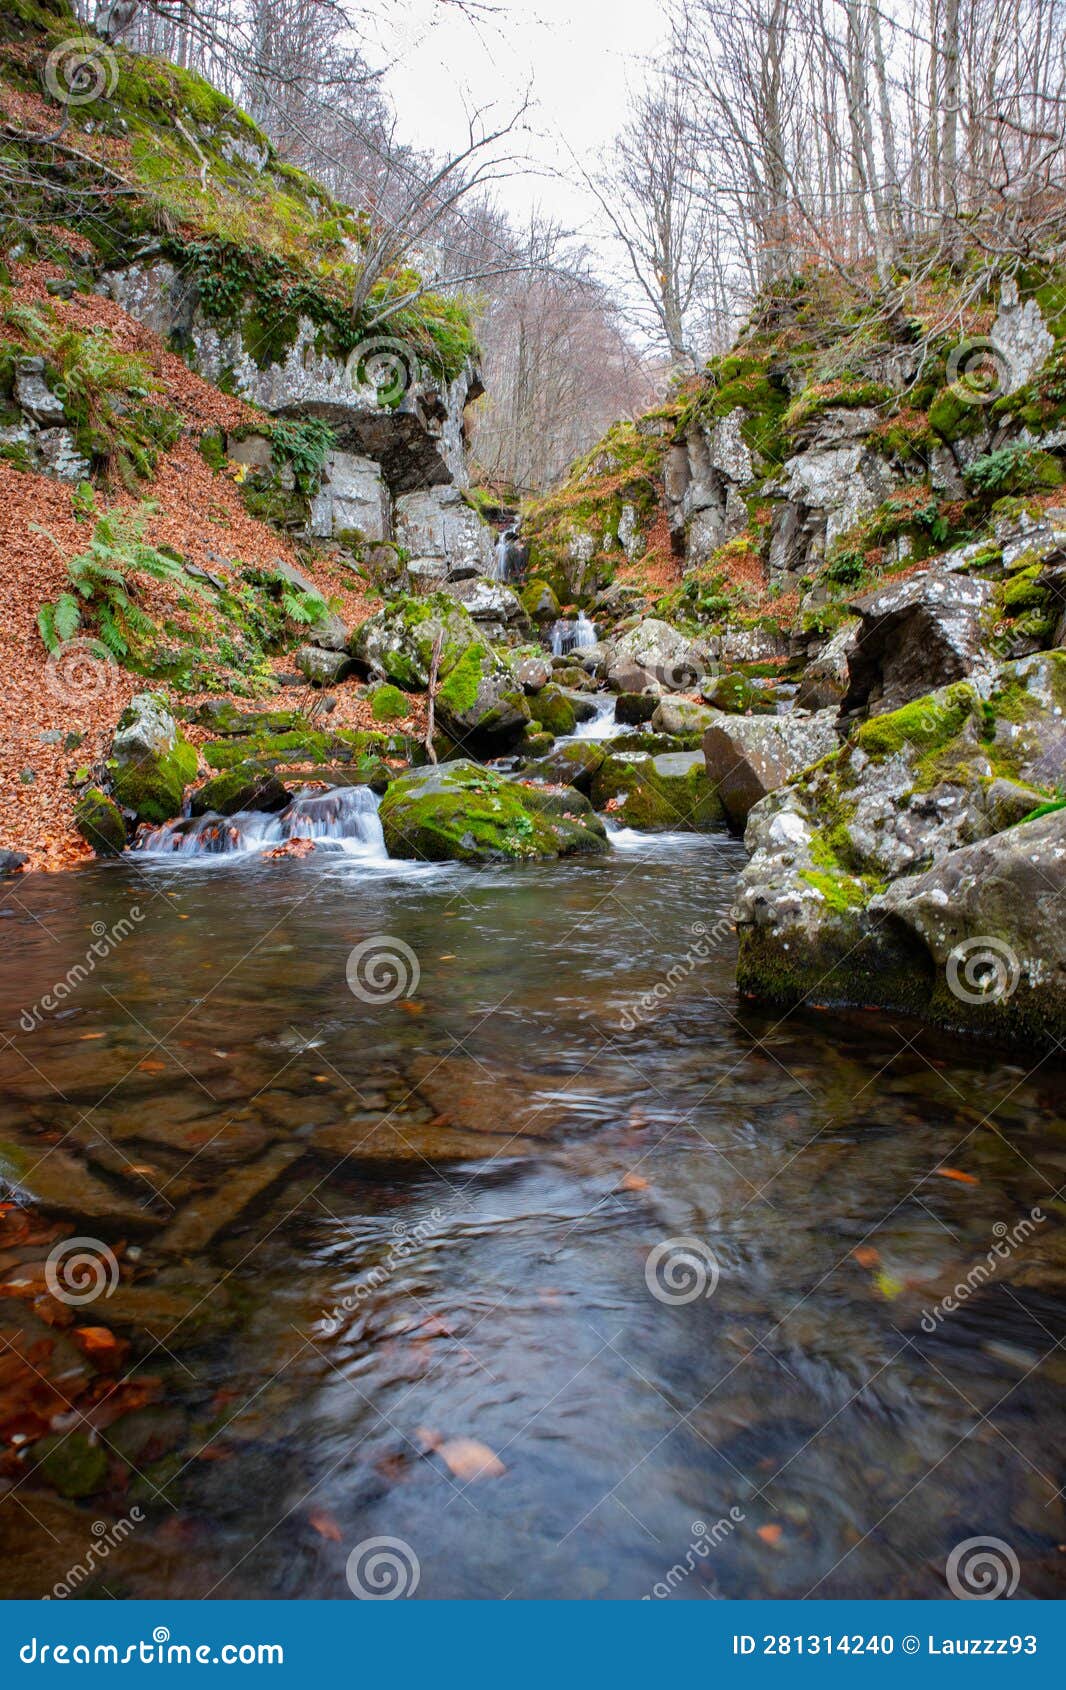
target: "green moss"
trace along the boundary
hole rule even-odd
[[[975,690],[961,681],[938,696],[931,695],[912,702],[895,711],[872,718],[856,731],[856,743],[873,758],[883,759],[908,748],[929,749],[942,747],[959,732],[966,720],[971,717],[980,718],[981,702]]]
[[[76,829],[99,856],[121,855],[126,843],[126,824],[118,805],[98,788],[92,788],[81,796],[75,807],[74,822]]]
[[[576,716],[574,706],[557,685],[549,684],[543,688],[530,700],[529,709],[532,719],[545,731],[555,736],[571,735],[576,729]]]
[[[832,874],[816,870],[802,869],[799,877],[820,893],[829,907],[839,912],[852,908],[864,908],[869,901],[872,891],[866,883],[850,876]]]
[[[485,644],[477,642],[470,645],[452,667],[446,679],[440,687],[437,696],[438,706],[447,714],[459,716],[474,708],[484,676],[486,663],[491,660],[491,653]]]
[[[113,773],[113,784],[119,803],[134,812],[138,820],[159,823],[165,822],[180,814],[185,789],[196,777],[198,762],[197,752],[189,742],[179,735],[174,748],[169,752],[156,757],[144,756],[137,761],[118,766]]]
[[[608,849],[605,831],[584,797],[572,790],[547,790],[508,780],[471,762],[455,762],[402,777],[391,784],[379,811],[388,851],[394,856],[471,862],[518,861],[603,852]]]
[[[1005,584],[1001,596],[1002,613],[1011,618],[1019,616],[1025,611],[1044,608],[1047,600],[1047,586],[1041,579],[1041,566],[1035,565],[1016,574]]]
[[[377,721],[394,721],[403,719],[410,714],[411,705],[408,698],[396,687],[386,683],[372,689],[369,694],[373,719]]]

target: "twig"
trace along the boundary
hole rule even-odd
[[[433,742],[435,723],[435,699],[444,631],[442,627],[438,632],[433,646],[428,685],[428,697],[427,724],[424,742],[429,759],[435,765],[438,761]]]

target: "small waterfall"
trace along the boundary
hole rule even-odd
[[[595,716],[577,725],[574,734],[568,738],[577,741],[596,741],[610,738],[617,731],[616,712],[616,694],[600,694],[592,697],[591,701],[597,707]]]
[[[331,843],[348,854],[383,860],[387,857],[375,793],[363,785],[322,790],[307,788],[297,794],[286,808],[275,814],[241,811],[227,818],[213,813],[152,827],[141,826],[130,850],[155,854],[178,854],[195,857],[257,853],[296,840]]]
[[[575,650],[588,649],[597,643],[597,631],[593,624],[581,610],[576,619],[562,618],[554,623],[551,632],[551,650],[553,656],[564,656]]]

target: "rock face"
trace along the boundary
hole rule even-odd
[[[860,625],[859,620],[849,619],[837,631],[817,655],[808,662],[801,675],[795,701],[797,708],[818,710],[839,706],[847,693],[850,681],[849,663],[856,635]]]
[[[738,717],[709,709],[705,714],[714,719],[703,736],[703,751],[708,779],[714,786],[733,832],[743,833],[750,811],[763,797],[788,783],[801,771],[838,747],[834,711],[828,710],[812,716]]]
[[[301,316],[292,341],[272,359],[261,360],[251,299],[245,323],[220,329],[205,310],[194,281],[164,258],[153,258],[104,273],[98,288],[169,343],[181,346],[199,373],[215,384],[222,382],[272,416],[321,418],[332,426],[337,438],[311,506],[308,532],[319,537],[357,535],[368,544],[396,538],[416,561],[443,561],[443,576],[454,566],[485,572],[491,567],[493,532],[464,501],[459,490],[467,485],[464,431],[465,408],[483,392],[478,371],[469,362],[451,382],[435,377],[410,348],[390,337],[365,342],[345,359],[323,349],[320,328]],[[62,406],[49,394],[48,420],[63,422]],[[371,378],[380,357],[386,359],[384,387]],[[40,407],[48,390],[40,379],[31,396]]]
[[[1059,793],[1066,773],[1066,652],[1049,652],[1004,664],[864,723],[848,744],[798,782],[767,796],[750,813],[745,841],[753,855],[740,883],[737,906],[740,989],[775,1002],[877,1003],[957,1028],[1049,1045],[1066,1033],[1062,1010],[1063,842]],[[995,989],[1000,974],[1011,991]]]
[[[121,716],[109,759],[116,800],[139,820],[163,822],[179,814],[185,787],[196,777],[197,752],[181,734],[162,697],[148,693],[136,695]]]
[[[942,684],[968,676],[981,659],[983,616],[993,597],[993,585],[969,575],[933,568],[854,600],[851,605],[861,622],[847,650],[849,685],[843,700],[843,711],[868,710],[874,713],[893,710]]]
[[[393,856],[434,861],[452,859],[473,863],[510,862],[602,853],[609,849],[605,829],[586,798],[571,788],[547,789],[510,780],[477,764],[458,761],[404,775],[391,784],[381,804],[380,817],[388,850]]]

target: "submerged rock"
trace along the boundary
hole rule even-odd
[[[605,829],[586,798],[573,789],[549,790],[506,778],[473,762],[458,761],[408,773],[392,783],[381,803],[380,818],[389,854],[397,857],[474,862],[517,861],[601,853],[609,849]]]

